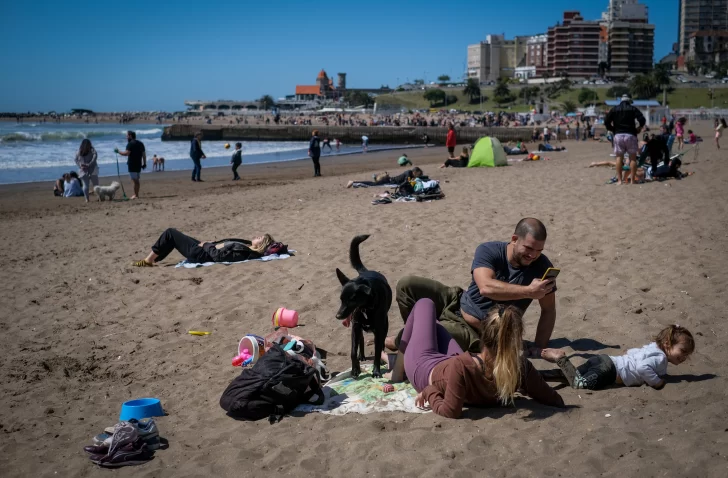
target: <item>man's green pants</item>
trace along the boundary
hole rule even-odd
[[[457,287],[449,287],[435,280],[414,276],[406,276],[398,281],[396,288],[396,299],[402,319],[406,322],[412,309],[417,301],[424,298],[430,299],[434,302],[439,322],[456,341],[463,350],[477,353],[481,352],[480,341],[480,334],[463,319],[460,310],[460,299],[464,289]],[[398,338],[402,336],[400,331]]]

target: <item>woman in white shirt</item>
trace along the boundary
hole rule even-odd
[[[563,350],[553,349],[543,349],[541,355],[546,360],[557,363],[561,372],[572,388],[593,390],[602,389],[614,384],[630,386],[641,386],[644,382],[656,389],[662,388],[665,382],[661,377],[667,374],[667,363],[678,365],[685,361],[695,348],[693,336],[687,329],[678,325],[672,325],[662,330],[655,338],[655,341],[640,348],[630,349],[625,355],[619,356],[598,355],[590,358],[587,362],[578,367],[573,366]]]

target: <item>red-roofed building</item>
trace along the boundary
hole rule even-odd
[[[337,99],[343,96],[346,89],[346,73],[338,73],[338,85],[334,86],[333,78],[329,78],[326,72],[322,69],[317,76],[316,81],[316,85],[296,85],[295,99],[301,101],[308,101],[330,99]]]

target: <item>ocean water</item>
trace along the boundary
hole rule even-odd
[[[42,181],[53,181],[66,172],[77,169],[74,160],[82,139],[89,138],[97,152],[100,171],[100,176],[115,176],[117,172],[117,159],[113,148],[125,149],[126,143],[126,130],[131,129],[137,132],[137,139],[145,143],[148,165],[144,173],[152,174],[152,158],[154,154],[165,158],[165,170],[192,170],[192,162],[189,157],[189,141],[161,141],[163,125],[81,124],[52,124],[0,122],[0,184]],[[307,158],[308,142],[253,141],[243,142],[243,164],[266,163]],[[203,141],[203,149],[207,157],[203,162],[203,171],[207,167],[228,165],[234,145],[227,151],[223,141]],[[361,145],[341,146],[341,154],[351,154],[361,151]],[[125,157],[118,156],[119,169],[123,176],[127,171]],[[370,150],[392,148],[384,146],[374,146]],[[328,147],[322,157],[336,154],[328,153]]]

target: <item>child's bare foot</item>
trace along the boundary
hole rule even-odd
[[[549,348],[546,348],[541,350],[541,357],[544,359],[554,363],[561,358],[565,357],[566,353],[562,350]]]

